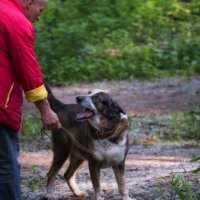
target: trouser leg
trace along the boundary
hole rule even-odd
[[[10,130],[4,126],[0,125],[0,200],[20,200],[20,167],[19,163],[17,159],[19,154],[19,147],[18,134]]]

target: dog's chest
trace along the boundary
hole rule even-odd
[[[122,162],[124,159],[126,148],[126,139],[122,140],[121,142],[117,144],[113,143],[110,141],[106,139],[102,140],[98,140],[94,141],[95,157],[95,159],[101,162],[104,162],[104,167],[108,167],[114,165],[112,164],[117,164]]]

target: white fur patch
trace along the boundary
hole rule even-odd
[[[96,114],[93,118],[89,119],[90,125],[91,123],[92,127],[99,131],[100,129],[100,123],[101,123],[100,119],[101,115],[99,113],[97,116]]]
[[[120,113],[121,119],[128,119],[128,115],[126,113],[125,115],[122,113]]]
[[[98,93],[103,92],[105,93],[106,92],[100,89],[96,89],[92,91],[88,96],[92,96]]]
[[[102,140],[95,140],[94,143],[95,152],[96,152],[95,158],[100,161],[103,161],[104,163],[103,168],[105,167],[109,167],[115,164],[119,164],[124,158],[126,148],[125,142],[126,144],[126,138],[119,142],[121,143],[115,144],[106,139]]]
[[[89,103],[91,107],[94,111],[97,111],[96,107],[93,103],[90,97],[89,102]]]

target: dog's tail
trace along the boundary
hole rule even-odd
[[[65,103],[63,103],[54,96],[49,86],[45,83],[45,85],[44,83],[46,89],[48,93],[48,99],[50,106],[53,111],[57,113],[63,108],[64,104]]]

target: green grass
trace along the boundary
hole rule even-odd
[[[39,116],[39,113],[37,113],[37,114],[33,116],[31,115],[26,115],[26,113],[23,117],[23,126],[20,136],[22,141],[27,139],[28,138],[35,138],[39,136],[40,136],[40,132],[42,127],[42,125],[41,121],[38,116]]]
[[[177,195],[178,195],[181,200],[197,200],[197,198],[191,186],[185,178],[184,175],[180,174],[178,174],[173,177],[173,181],[172,183],[173,189]]]
[[[198,200],[196,190],[198,190],[198,187],[195,186],[194,183],[190,183],[190,177],[189,179],[190,174],[188,173],[184,175],[184,173],[174,173],[170,175],[170,180],[169,180],[164,177],[160,177],[159,179],[159,183],[156,188],[156,189],[159,194],[159,199],[162,200],[171,200],[175,199],[180,200]],[[198,179],[198,177],[193,177],[194,179]]]
[[[145,117],[130,117],[131,123],[130,135],[130,139],[131,143],[138,144],[151,144],[167,142],[169,143],[171,142],[184,143],[190,141],[200,141],[200,106],[196,105],[190,111],[184,112],[177,112],[167,116]]]

